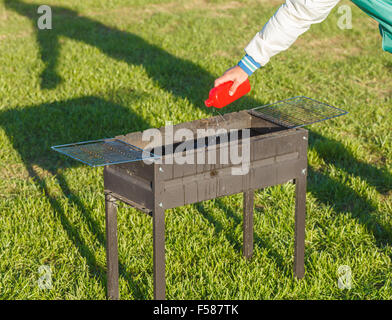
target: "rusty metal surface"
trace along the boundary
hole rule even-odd
[[[305,236],[305,229],[306,207],[306,173],[302,173],[299,177],[295,179],[296,191],[295,219],[295,227],[294,260],[294,276],[300,279],[303,278],[305,272],[304,267]]]
[[[162,203],[164,200],[164,193],[162,181],[162,177],[159,164],[153,164],[154,168],[153,191],[154,206],[152,214],[153,218],[153,263],[154,285],[154,300],[161,300],[165,299],[165,211]]]
[[[248,259],[252,257],[253,251],[253,239],[254,237],[253,232],[253,228],[254,194],[254,190],[248,190],[243,193],[243,256]]]
[[[106,220],[106,253],[107,263],[107,294],[109,300],[119,300],[119,288],[118,279],[119,275],[118,260],[118,252],[117,229],[117,210],[115,200],[110,193],[106,193],[105,196]]]

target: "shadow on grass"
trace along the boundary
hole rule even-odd
[[[74,161],[57,155],[49,148],[54,145],[111,137],[148,128],[149,123],[123,107],[95,97],[84,98],[26,107],[20,107],[0,113],[0,123],[12,141],[14,149],[18,151],[29,173],[39,187],[46,195],[69,237],[81,254],[87,261],[95,276],[97,271],[99,279],[103,281],[105,276],[101,268],[96,269],[96,262],[93,254],[67,218],[59,202],[49,192],[44,179],[39,177],[34,168],[36,165],[56,176],[63,193],[70,201],[77,205],[82,214],[82,218],[103,246],[105,237],[100,230],[99,224],[94,220],[79,198],[72,194],[64,176],[56,170],[77,165]],[[59,60],[60,36],[83,42],[99,49],[108,56],[131,65],[142,65],[148,74],[159,87],[180,98],[187,99],[195,106],[202,106],[215,77],[192,62],[174,56],[155,45],[149,43],[140,37],[131,33],[108,27],[101,23],[82,16],[73,10],[57,6],[52,6],[53,30],[40,30],[36,27],[38,5],[16,0],[4,0],[6,9],[12,10],[30,19],[35,30],[40,52],[40,56],[45,65],[41,76],[41,89],[55,89],[63,80],[56,70]],[[247,97],[241,100],[251,106],[260,105],[257,101]],[[135,296],[140,298],[144,296],[131,281]],[[212,109],[204,109],[211,114],[216,112]],[[225,108],[225,112],[232,112],[232,108]],[[130,282],[132,277],[127,276]]]
[[[392,73],[392,62],[390,61],[389,61],[385,64],[388,70],[389,69]]]
[[[320,201],[332,207],[337,213],[348,213],[362,224],[374,235],[377,244],[381,249],[386,245],[392,245],[392,226],[387,222],[383,222],[379,216],[376,204],[354,190],[347,184],[339,180],[332,179],[326,170],[314,170],[309,167],[308,184],[308,190]],[[368,163],[357,160],[353,154],[345,148],[343,144],[335,140],[324,137],[316,133],[312,132],[309,137],[309,146],[314,149],[327,165],[331,165],[347,174],[348,176],[357,177],[366,182],[369,186],[374,188],[382,196],[387,196],[392,189],[392,176],[386,169],[382,169]]]
[[[62,36],[79,41],[97,48],[103,53],[116,60],[125,62],[130,65],[141,65],[146,71],[150,78],[154,80],[159,87],[178,97],[188,99],[193,105],[200,106],[214,81],[214,77],[199,66],[187,60],[176,57],[155,45],[149,43],[142,38],[134,34],[109,27],[97,21],[82,16],[73,10],[57,6],[51,6],[52,12],[53,30],[40,30],[36,27],[38,16],[37,11],[38,5],[25,3],[17,0],[4,0],[6,7],[30,19],[35,29],[40,49],[40,56],[46,67],[41,75],[41,88],[54,89],[62,80],[56,70],[59,60],[59,54],[60,46],[59,37]]]
[[[46,195],[69,237],[84,258],[85,257],[94,276],[98,276],[103,286],[105,277],[103,268],[97,265],[94,255],[67,218],[61,205],[55,197],[51,196],[43,178],[40,178],[33,166],[37,165],[57,176],[60,187],[65,195],[71,195],[68,200],[75,203],[83,214],[84,221],[103,246],[105,238],[98,223],[92,217],[79,198],[72,194],[64,176],[56,173],[58,169],[74,166],[75,162],[56,155],[50,148],[52,145],[110,137],[150,127],[149,123],[122,106],[94,97],[85,98],[27,107],[20,107],[0,113],[0,122],[22,159],[31,176],[35,178],[36,183]],[[94,46],[110,57],[131,65],[141,65],[160,88],[180,98],[187,99],[194,106],[201,106],[214,80],[214,76],[190,61],[176,57],[136,35],[108,27],[97,21],[81,16],[74,10],[56,6],[52,6],[54,26],[52,30],[36,30],[38,5],[28,4],[18,0],[4,0],[5,7],[29,18],[34,26],[39,44],[41,58],[46,66],[41,75],[41,89],[54,89],[62,80],[56,69],[58,64],[60,44],[59,37],[64,36]],[[308,189],[322,202],[333,206],[337,212],[349,212],[361,223],[365,224],[374,235],[379,245],[386,243],[392,244],[390,226],[382,224],[374,214],[376,208],[372,203],[341,182],[333,180],[327,173],[309,170]],[[311,133],[310,143],[327,163],[331,163],[349,174],[359,176],[380,192],[386,192],[391,189],[391,175],[385,171],[355,159],[339,142]],[[146,293],[140,291],[122,265],[120,269],[129,282],[134,295],[139,298],[145,297]],[[198,210],[216,227],[217,232],[223,232],[223,226],[204,209],[202,205],[197,205]],[[226,212],[229,219],[233,219],[235,223],[241,223],[241,219],[218,199],[217,205]],[[249,108],[264,104],[245,96],[241,102]],[[236,250],[242,246],[228,233],[224,234]],[[275,251],[268,250],[280,268],[283,260]],[[226,113],[233,111],[239,106],[235,104],[222,110]],[[269,245],[260,239],[256,239],[256,244],[272,249]],[[215,112],[211,109],[206,109],[211,114]]]
[[[230,244],[238,253],[242,252],[243,247],[243,243],[236,238],[232,230],[226,230],[221,222],[212,214],[206,209],[202,203],[198,203],[194,205],[198,211],[202,214],[207,221],[213,225],[217,234],[223,234]],[[269,258],[274,261],[282,273],[287,273],[289,269],[285,268],[285,264],[283,258],[270,244],[271,243],[265,241],[255,234],[254,235],[254,245],[263,248],[267,250]],[[216,198],[214,204],[221,210],[225,212],[227,220],[232,220],[236,225],[242,224],[242,214],[243,212],[241,207],[240,212],[235,212],[232,208],[225,205],[221,198]]]
[[[68,237],[73,243],[82,257],[86,259],[91,275],[99,280],[102,286],[106,287],[106,274],[104,266],[99,265],[91,248],[86,243],[77,227],[72,224],[66,214],[59,198],[51,193],[47,185],[46,179],[37,171],[37,167],[47,170],[51,175],[55,176],[62,193],[71,205],[76,205],[83,223],[91,233],[95,235],[100,245],[105,247],[105,236],[101,229],[101,224],[93,218],[92,214],[85,206],[80,198],[72,192],[63,174],[57,170],[79,165],[74,161],[66,158],[51,150],[49,146],[80,140],[92,140],[104,137],[110,137],[122,132],[126,133],[129,128],[144,129],[149,125],[128,109],[121,106],[99,98],[91,97],[85,97],[61,102],[57,102],[11,109],[0,112],[0,124],[12,142],[13,146],[18,152],[27,170],[37,186],[47,198],[54,212],[55,218],[59,220]],[[142,292],[139,288],[138,284],[132,281],[134,277],[126,271],[124,264],[120,262],[120,273],[127,281],[135,298],[140,299],[147,296],[147,292]]]

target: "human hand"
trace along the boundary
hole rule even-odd
[[[242,68],[238,66],[234,66],[226,71],[222,76],[215,80],[214,86],[216,87],[223,83],[230,81],[233,81],[233,85],[231,87],[229,91],[229,95],[231,96],[235,93],[237,89],[243,82],[247,80],[248,76],[248,75]]]

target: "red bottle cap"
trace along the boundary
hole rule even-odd
[[[213,106],[213,100],[212,99],[208,99],[204,101],[206,107],[210,107]]]

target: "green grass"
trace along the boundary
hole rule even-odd
[[[108,137],[163,125],[167,119],[177,123],[217,114],[202,105],[214,80],[243,56],[243,48],[280,4],[274,1],[130,0],[95,1],[55,0],[45,2],[53,8],[53,30],[36,32],[37,1],[1,0],[0,5],[0,299],[105,299],[106,279],[104,205],[102,169],[92,169],[50,151],[51,145]],[[294,189],[292,183],[256,191],[254,257],[249,261],[242,259],[242,194],[166,211],[167,299],[392,299],[392,126],[391,55],[381,50],[381,40],[375,23],[347,0],[353,11],[353,30],[339,30],[337,7],[323,24],[313,26],[290,50],[275,57],[251,78],[253,91],[246,97],[221,111],[228,112],[253,107],[298,95],[305,95],[348,110],[349,115],[310,127],[306,239],[305,278],[300,281],[293,279]],[[122,299],[152,299],[152,226],[150,217],[120,204],[118,221],[119,229],[120,289]],[[37,285],[40,265],[49,265],[53,272],[53,289],[41,291]],[[337,270],[340,265],[351,266],[353,285],[351,290],[339,290]]]

